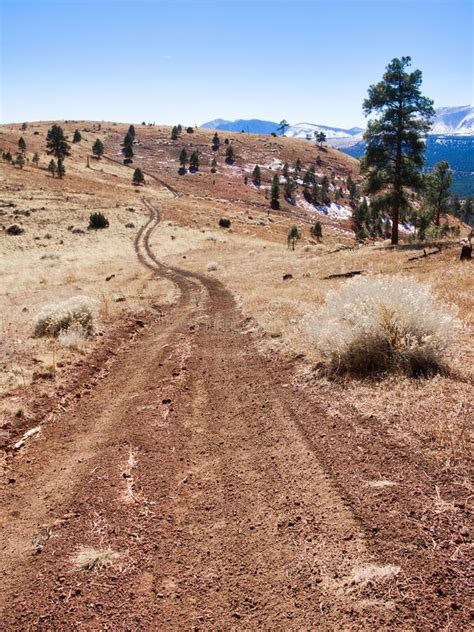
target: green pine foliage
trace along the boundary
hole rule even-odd
[[[447,212],[449,208],[450,188],[452,181],[452,172],[447,161],[441,161],[436,164],[431,172],[425,177],[425,197],[429,208],[431,209],[434,222],[437,227],[439,227],[441,214]]]
[[[260,186],[261,182],[261,170],[258,164],[254,167],[252,174],[253,181],[256,186]]]
[[[136,168],[133,175],[132,182],[134,185],[139,186],[143,184],[145,184],[145,180],[144,175],[141,169],[140,168]]]
[[[364,137],[366,142],[366,150],[362,162],[362,167],[367,176],[367,193],[375,197],[371,202],[381,208],[389,208],[392,221],[391,242],[396,245],[399,239],[398,228],[402,213],[407,212],[410,207],[407,189],[418,190],[422,187],[423,180],[421,172],[424,161],[424,147],[423,136],[429,131],[434,113],[432,101],[421,94],[422,73],[419,69],[411,72],[407,69],[411,63],[411,57],[394,58],[387,67],[382,80],[369,88],[368,97],[363,104],[364,114],[369,115],[375,113],[379,117],[369,121]]]
[[[96,139],[96,140],[92,147],[92,151],[93,155],[97,157],[100,161],[101,158],[104,153],[104,147],[103,143],[100,139]]]
[[[292,250],[295,250],[295,245],[297,240],[298,241],[301,237],[301,233],[298,227],[296,226],[292,226],[289,231],[287,237],[287,244],[289,249],[291,245]]]
[[[279,177],[276,173],[273,178],[272,183],[270,195],[271,198],[270,205],[272,209],[277,210],[280,208],[279,198],[280,192],[280,186]]]
[[[73,136],[73,143],[77,143],[81,142],[82,138],[82,137],[78,129],[76,129]]]
[[[63,130],[60,126],[55,124],[48,130],[46,140],[47,154],[55,157],[58,161],[63,160],[70,155],[70,146],[68,143]]]

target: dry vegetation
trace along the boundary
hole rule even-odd
[[[28,162],[23,170],[1,163],[0,210],[3,228],[17,222],[25,231],[19,235],[0,234],[2,262],[1,309],[0,386],[12,396],[4,400],[5,415],[19,406],[17,387],[27,388],[35,371],[52,363],[51,339],[32,338],[35,317],[45,306],[73,300],[81,294],[92,298],[99,306],[95,337],[124,313],[132,313],[174,300],[174,286],[149,274],[137,261],[132,242],[146,215],[140,200],[143,194],[156,202],[164,219],[153,237],[153,249],[164,262],[214,275],[233,291],[245,315],[252,318],[254,327],[266,333],[261,346],[274,348],[306,358],[297,379],[304,388],[315,388],[328,405],[328,414],[342,419],[349,409],[375,417],[395,430],[444,453],[450,462],[467,455],[469,443],[468,427],[472,381],[472,310],[473,278],[470,265],[458,263],[458,250],[450,247],[438,255],[410,263],[410,251],[381,248],[379,244],[357,247],[347,220],[322,215],[323,238],[320,244],[310,236],[311,217],[305,205],[293,206],[282,199],[282,213],[270,213],[266,190],[275,171],[286,161],[292,166],[299,157],[305,167],[320,154],[322,165],[316,169],[342,185],[348,174],[358,178],[356,162],[337,150],[321,151],[309,143],[282,138],[220,133],[221,146],[218,152],[211,151],[212,132],[199,129],[172,142],[169,128],[137,126],[134,166],[143,166],[147,183],[141,190],[131,185],[131,170],[120,164],[120,143],[128,126],[102,123],[74,122],[63,124],[70,138],[77,127],[84,140],[72,146],[72,157],[66,160],[67,175],[63,181],[51,177],[46,168],[49,158],[44,153],[44,140],[48,123],[30,124],[24,133],[28,155],[40,151],[39,168]],[[323,306],[330,290],[341,290],[346,280],[329,276],[359,270],[365,278],[398,275],[430,285],[435,299],[454,306],[462,323],[452,373],[419,382],[400,377],[368,382],[349,378],[337,381],[314,372],[313,367],[324,359],[307,325]],[[60,336],[55,362],[66,370],[71,357],[95,344],[84,340],[89,328],[81,321],[78,328],[57,327],[53,333]],[[183,147],[200,150],[201,166],[199,173],[178,176],[178,154]],[[0,130],[0,147],[14,152],[21,132],[17,126],[3,126]],[[87,230],[89,214],[100,210],[110,221],[110,228],[99,231]],[[295,219],[303,234],[294,253],[287,248],[286,236]],[[96,137],[103,139],[107,156],[100,161],[86,158]],[[232,166],[224,163],[225,137],[234,147],[237,159]],[[262,167],[262,187],[251,183],[251,171],[257,162]],[[209,163],[216,154],[218,165],[217,174],[210,173]],[[218,226],[222,216],[232,221],[229,230]]]

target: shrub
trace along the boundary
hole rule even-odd
[[[71,349],[79,350],[83,348],[85,344],[87,336],[87,332],[86,332],[81,324],[71,325],[68,329],[63,329],[59,334],[58,339],[60,346],[65,347]]]
[[[218,268],[218,264],[215,262],[209,262],[207,265],[207,270],[210,271],[216,271]]]
[[[35,319],[33,326],[34,336],[39,337],[49,336],[54,337],[58,336],[71,328],[81,327],[84,336],[91,335],[98,312],[96,301],[87,296],[77,296],[56,304],[51,304],[44,306]]]
[[[89,229],[103,229],[109,227],[109,222],[105,215],[100,212],[95,212],[90,215],[89,222]]]
[[[324,306],[315,320],[310,322],[310,331],[317,341],[320,350],[328,363],[330,373],[346,373],[360,376],[383,373],[392,370],[399,370],[413,377],[433,375],[443,370],[448,352],[460,324],[448,308],[437,303],[428,286],[422,285],[409,278],[383,276],[376,278],[359,278],[348,281],[341,290],[330,293]]]
[[[225,218],[220,218],[218,223],[221,228],[230,228],[231,224],[231,222],[229,219]]]

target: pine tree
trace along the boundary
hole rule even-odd
[[[56,163],[53,158],[51,160],[48,166],[48,171],[52,174],[53,178],[55,174],[57,169]]]
[[[133,175],[132,182],[134,185],[138,186],[145,183],[145,180],[144,175],[141,169],[140,168],[136,168]]]
[[[312,186],[311,195],[311,200],[313,204],[317,204],[321,202],[322,198],[321,190],[317,182],[315,181]]]
[[[219,149],[220,145],[220,140],[217,132],[215,132],[215,133],[212,140],[212,149],[213,151],[217,151]]]
[[[133,140],[134,142],[136,136],[136,132],[133,124],[131,125],[130,125],[127,133],[130,137],[133,143]]]
[[[338,186],[335,191],[334,197],[336,204],[340,204],[339,203],[342,197],[342,192],[340,188]]]
[[[24,155],[26,151],[26,143],[23,137],[24,136],[21,136],[18,142],[18,147],[21,154]]]
[[[32,162],[37,166],[38,166],[40,156],[39,158],[39,156],[38,152],[35,152],[32,158]]]
[[[17,155],[15,162],[16,165],[20,167],[22,170],[25,164],[25,159],[23,154],[21,153]]]
[[[171,133],[171,139],[173,140],[177,140],[179,135],[178,129],[177,126],[173,126]]]
[[[96,139],[96,140],[92,147],[92,153],[100,160],[102,156],[104,153],[104,146],[101,140],[100,139]]]
[[[295,169],[294,167],[295,174],[299,174],[298,175],[301,173],[302,167],[301,160],[298,158],[295,164]]]
[[[183,148],[180,154],[179,158],[179,162],[182,167],[185,168],[187,163],[188,163],[188,158],[187,153],[185,148]]]
[[[287,236],[287,240],[288,248],[289,248],[291,244],[292,250],[295,250],[295,242],[301,238],[301,233],[297,226],[292,226],[289,231]]]
[[[12,159],[12,156],[10,152],[8,151],[6,152],[4,152],[3,157],[6,162],[11,163]]]
[[[190,157],[189,163],[190,167],[190,171],[194,172],[199,170],[199,155],[197,151],[193,151]]]
[[[179,123],[177,127],[178,133],[179,134],[181,134],[182,130],[182,125],[180,124]]]
[[[49,155],[53,155],[59,162],[59,159],[64,160],[64,158],[70,155],[70,147],[65,136],[62,128],[55,124],[48,130],[46,139],[47,153]]]
[[[81,142],[82,138],[82,137],[78,129],[76,129],[73,136],[73,143],[76,143]]]
[[[310,227],[310,234],[319,242],[322,237],[322,226],[320,222],[321,221],[316,221],[314,225]]]
[[[217,171],[217,162],[215,157],[214,156],[211,162],[211,173],[215,174]]]
[[[321,186],[321,197],[323,204],[328,204],[330,203],[329,192],[329,180],[327,176],[322,177]]]
[[[421,170],[424,162],[424,144],[421,137],[430,130],[431,119],[434,114],[433,102],[421,94],[422,73],[419,69],[408,73],[407,68],[411,63],[411,57],[394,58],[387,67],[382,81],[369,87],[368,98],[362,103],[365,114],[378,113],[380,118],[369,121],[364,137],[366,142],[366,149],[362,164],[364,170],[367,174],[367,194],[380,194],[371,202],[391,208],[392,221],[391,242],[397,245],[399,237],[398,229],[401,213],[409,208],[409,202],[405,192],[406,188],[419,189],[422,184]]]
[[[63,158],[58,158],[57,166],[56,170],[58,175],[60,179],[62,179],[66,172],[65,165],[64,167],[64,162]]]
[[[288,163],[286,163],[283,165],[282,174],[288,182],[289,176],[289,167]]]
[[[289,126],[288,122],[284,119],[281,121],[280,121],[277,131],[281,131],[281,135],[284,136],[286,130]]]
[[[473,202],[472,198],[467,198],[464,203],[464,205],[462,211],[462,216],[463,220],[466,224],[471,225],[471,221],[473,216]]]
[[[252,174],[253,181],[256,186],[260,186],[261,182],[261,171],[259,166],[257,163],[254,168]]]
[[[314,134],[316,142],[319,144],[320,148],[322,148],[323,143],[327,142],[326,141],[326,135],[324,132],[320,131],[314,131]]]
[[[441,213],[448,212],[449,192],[452,180],[452,172],[450,168],[449,163],[445,161],[441,161],[436,164],[430,174],[426,175],[426,197],[429,207],[432,209],[435,225],[439,227]]]
[[[284,189],[285,197],[289,202],[293,202],[293,197],[295,190],[296,192],[297,184],[292,178],[290,178],[289,176],[284,185]]]
[[[28,126],[29,125],[25,122],[23,122],[21,128],[22,131],[26,131],[26,130]]]
[[[135,134],[134,129],[132,130],[133,134],[130,133],[130,128],[133,128],[133,126],[130,126],[129,130],[125,136],[124,138],[123,145],[123,153],[126,158],[129,159],[133,158],[134,154],[133,148],[134,132]]]
[[[303,179],[303,185],[305,189],[306,190],[312,183],[313,178],[311,173],[308,169],[304,174]]]
[[[279,198],[280,188],[279,178],[278,174],[275,174],[272,181],[271,192],[271,200],[270,204],[271,208],[276,210],[280,208]]]
[[[354,231],[358,240],[366,238],[366,232],[365,228],[368,222],[370,215],[368,205],[366,199],[364,198],[359,206],[354,209],[352,213],[353,227]]]
[[[232,165],[234,162],[235,158],[234,151],[232,145],[228,145],[228,146],[225,153],[226,157],[226,163]]]

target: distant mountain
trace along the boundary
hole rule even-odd
[[[232,121],[221,119],[215,119],[215,120],[205,123],[200,126],[202,128],[217,130],[239,132],[243,132],[259,134],[271,134],[272,132],[276,133],[279,123],[257,119],[240,119]]]
[[[305,139],[314,141],[314,133],[323,132],[326,134],[327,141],[330,142],[336,139],[341,140],[350,138],[353,141],[356,136],[360,140],[363,129],[358,127],[354,127],[350,129],[346,129],[310,123],[299,123],[289,127],[286,132],[286,136]]]
[[[437,135],[445,135],[474,136],[474,107],[470,106],[462,106],[458,107],[445,107],[436,109],[436,116],[430,133]]]
[[[426,142],[426,168],[431,169],[439,160],[448,160],[453,172],[452,192],[461,196],[474,195],[474,106],[455,106],[436,109],[433,125]],[[364,153],[363,129],[358,127],[348,129],[302,122],[290,126],[286,131],[286,136],[302,139],[314,142],[314,132],[322,131],[326,134],[327,144],[358,158]],[[256,119],[232,121],[217,119],[200,126],[210,129],[263,134],[277,133],[278,123]]]

